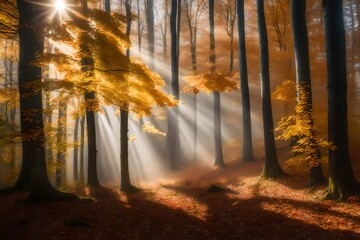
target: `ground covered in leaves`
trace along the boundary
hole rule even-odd
[[[346,202],[326,201],[321,199],[324,188],[309,190],[302,176],[288,176],[276,181],[261,180],[259,176],[262,163],[256,162],[244,165],[234,164],[223,169],[213,169],[198,164],[175,174],[175,180],[152,186],[144,187],[142,191],[134,194],[127,195],[114,188],[95,189],[81,188],[76,190],[79,194],[92,196],[94,201],[80,201],[31,204],[17,200],[26,198],[27,193],[18,193],[0,197],[0,239],[166,239],[318,239],[360,239],[360,205],[359,198],[353,197]]]

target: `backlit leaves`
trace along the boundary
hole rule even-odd
[[[210,72],[206,73],[193,76],[188,76],[183,78],[188,81],[189,85],[183,88],[182,92],[185,93],[192,93],[196,94],[200,92],[204,92],[208,93],[215,92],[228,92],[232,91],[237,90],[239,89],[239,85],[238,82],[226,76],[225,74],[217,72],[213,73]]]

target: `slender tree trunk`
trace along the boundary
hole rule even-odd
[[[79,117],[76,117],[75,121],[74,134],[74,146],[73,169],[74,180],[75,182],[79,180],[79,150],[78,141],[79,129],[80,121]]]
[[[278,162],[274,137],[274,132],[272,112],[271,99],[270,81],[269,66],[269,60],[268,41],[264,9],[264,0],[257,0],[258,24],[260,44],[261,75],[261,87],[263,119],[264,136],[265,154],[265,162],[263,172],[263,178],[276,178],[283,174],[283,172]]]
[[[60,99],[59,104],[58,115],[57,136],[57,162],[59,166],[56,170],[56,182],[57,186],[61,186],[63,179],[64,181],[64,177],[66,166],[65,162],[66,150],[66,128],[67,120],[66,122],[67,112],[67,102],[65,98],[67,97],[62,94],[61,93],[59,97]]]
[[[232,73],[233,72],[234,58],[233,41],[233,36],[230,36],[230,49],[231,47],[230,52],[230,73]]]
[[[120,155],[121,160],[120,165],[121,163],[121,190],[124,192],[130,192],[136,190],[136,188],[132,186],[130,178],[129,168],[128,149],[128,106],[126,106],[126,109],[120,109],[121,114],[120,118],[121,124],[120,130],[121,146],[121,157]],[[130,36],[131,30],[131,5],[129,0],[125,0],[126,16],[127,24],[126,29],[126,33],[129,37]],[[127,57],[130,57],[130,49],[127,49],[126,53]]]
[[[80,167],[79,175],[80,181],[81,183],[85,183],[85,176],[84,172],[85,168],[85,159],[84,155],[85,151],[85,117],[84,115],[81,119],[80,124],[80,160],[80,164],[79,169]]]
[[[155,44],[154,25],[154,4],[153,0],[147,0],[146,18],[147,22],[147,34],[148,48],[150,60],[150,65],[151,69],[154,69],[154,50]]]
[[[165,21],[164,26],[163,43],[163,55],[164,59],[166,59],[167,53],[167,39],[168,23],[168,6],[169,2],[168,0],[164,0],[165,2]]]
[[[215,163],[214,165],[222,167],[224,166],[223,153],[222,149],[221,128],[221,109],[220,94],[219,92],[215,92],[213,93],[214,97],[214,104],[213,108],[214,112],[214,133]],[[214,24],[214,0],[209,0],[209,11],[210,33],[210,53],[211,73],[215,73],[216,69],[215,65],[216,59],[215,51]]]
[[[193,13],[192,4],[191,0],[185,4],[186,10],[186,16],[187,24],[190,36],[190,50],[192,65],[192,70],[194,75],[197,75],[197,21],[196,23],[197,19],[198,10],[194,13],[193,17],[191,17]],[[194,146],[193,161],[196,161],[197,155],[196,157],[197,151],[197,98],[197,94],[194,94],[193,99],[194,123],[193,130],[194,128],[193,142]]]
[[[296,68],[296,77],[297,91],[302,89],[306,91],[304,95],[306,103],[302,113],[299,113],[300,117],[305,115],[310,117],[309,122],[310,120],[311,142],[313,142],[312,149],[314,153],[312,157],[313,158],[310,164],[310,185],[318,185],[324,183],[324,177],[322,167],[320,161],[320,151],[319,147],[316,143],[316,134],[313,117],[312,98],[311,85],[310,66],[309,57],[308,36],[306,20],[306,0],[292,0],[291,8],[292,12],[292,26],[294,45]],[[296,99],[299,105],[301,100],[299,97],[300,93],[297,93],[298,98]]]
[[[179,69],[178,46],[178,38],[177,29],[178,31],[177,22],[177,14],[178,0],[172,0],[171,3],[170,27],[171,37],[171,93],[176,97],[174,98],[179,99]],[[167,145],[167,159],[169,166],[172,170],[176,169],[177,158],[178,136],[178,107],[174,107],[168,110],[168,122]]]
[[[30,169],[31,185],[29,200],[34,201],[56,200],[67,199],[76,199],[77,195],[71,194],[63,193],[52,187],[49,181],[46,170],[46,161],[45,156],[43,116],[42,111],[42,91],[35,91],[27,88],[27,84],[34,84],[41,79],[42,72],[40,67],[32,65],[36,58],[36,54],[44,52],[44,39],[41,35],[41,31],[43,20],[38,16],[43,16],[46,11],[43,7],[34,3],[24,0],[18,0],[17,5],[19,12],[19,77],[21,130],[22,134],[36,134],[37,137],[24,140],[22,144],[23,148],[23,163]],[[32,121],[28,121],[28,112],[33,112]]]
[[[137,25],[138,39],[138,49],[141,54],[142,35],[141,22],[140,16],[141,18],[140,13],[141,13],[140,10],[140,0],[137,0],[137,11],[138,21],[137,19],[138,23]]]
[[[111,4],[110,0],[105,0],[104,3],[104,5],[105,11],[109,13],[110,15],[111,9]],[[121,3],[122,6],[122,0],[120,1]]]
[[[344,199],[349,195],[360,191],[359,185],[356,181],[353,171],[349,153],[348,136],[347,109],[347,89],[346,66],[346,58],[345,35],[342,1],[324,0],[323,4],[326,46],[327,66],[328,111],[328,133],[329,141],[333,143],[337,148],[329,151],[329,182],[327,198],[334,199]]]
[[[86,91],[84,97],[85,97],[86,107],[87,132],[88,142],[88,172],[87,185],[94,186],[100,186],[97,175],[97,157],[96,140],[95,117],[94,107],[97,103],[97,98],[96,100],[95,92],[91,91]],[[93,77],[93,69],[94,63],[92,57],[83,57],[81,61],[82,69],[83,72],[89,75],[89,77]],[[88,16],[87,0],[81,0],[81,11],[84,16]],[[89,47],[85,43],[81,43],[81,51],[87,56],[91,54]],[[85,21],[81,19],[77,19],[80,21]]]
[[[240,78],[241,90],[242,98],[243,132],[243,161],[253,161],[253,152],[252,135],[251,116],[250,99],[248,81],[247,60],[246,55],[245,32],[244,2],[244,0],[238,0],[237,3],[238,27],[239,60]]]

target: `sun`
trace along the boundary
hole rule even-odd
[[[56,0],[55,3],[55,7],[57,11],[63,11],[66,7],[66,3],[62,0]]]

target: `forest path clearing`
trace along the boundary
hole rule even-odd
[[[113,188],[98,189],[93,192],[89,189],[78,190],[79,194],[93,196],[96,200],[92,202],[61,202],[32,204],[14,203],[18,199],[25,198],[27,193],[19,193],[8,196],[0,196],[0,239],[164,239],[360,239],[360,204],[358,198],[351,198],[346,203],[319,200],[325,188],[311,191],[305,187],[306,182],[299,176],[290,176],[274,181],[261,180],[258,176],[262,164],[258,161],[241,166],[229,166],[224,169],[205,171],[204,166],[191,167],[192,171],[183,170],[176,173],[177,178],[182,180],[150,186],[135,194],[126,195]],[[225,190],[212,193],[207,191],[213,183]]]

